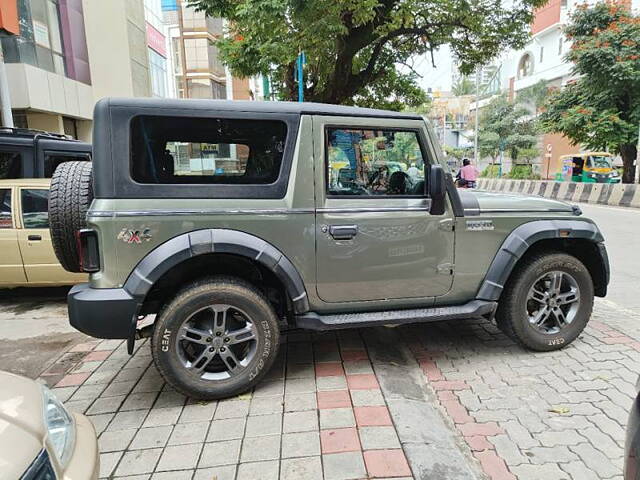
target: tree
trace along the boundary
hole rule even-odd
[[[640,121],[640,17],[632,15],[622,7],[601,3],[591,8],[579,8],[566,29],[566,36],[574,42],[566,60],[574,63],[574,73],[580,76],[577,80],[551,95],[546,105],[546,111],[541,115],[542,125],[548,131],[562,133],[576,144],[581,144],[590,149],[602,149],[607,148],[620,154],[624,164],[623,183],[633,183],[635,168],[633,164],[637,154],[638,128]]]
[[[500,96],[493,99],[481,113],[479,121],[479,148],[481,156],[491,156],[495,163],[501,151],[505,151],[515,164],[518,159],[523,160],[530,159],[538,141],[538,128],[536,120],[531,115],[527,108],[516,102],[509,102],[505,96]]]
[[[456,96],[460,96],[472,94],[475,92],[475,83],[469,77],[465,76],[460,76],[456,82],[452,87],[452,93]]]
[[[545,80],[541,80],[536,83],[519,91],[518,90],[517,99],[518,103],[531,106],[536,115],[540,112],[548,98],[550,93],[548,84]]]
[[[527,41],[533,9],[544,4],[547,0],[517,0],[506,5],[500,0],[187,0],[190,4],[212,16],[225,18],[229,21],[227,34],[216,42],[223,61],[237,76],[269,75],[281,99],[295,100],[298,86],[294,78],[297,55],[303,51],[307,59],[304,90],[305,100],[339,104],[352,104],[395,108],[424,103],[425,93],[417,84],[417,74],[411,66],[411,59],[418,55],[424,55],[445,44],[450,44],[463,74],[470,74],[476,65],[485,63],[506,48],[523,46]]]

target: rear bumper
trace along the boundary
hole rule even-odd
[[[85,283],[74,286],[68,294],[68,309],[70,324],[78,330],[93,337],[109,339],[128,339],[133,338],[135,332],[138,301],[123,289],[94,289]]]

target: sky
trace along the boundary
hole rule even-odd
[[[452,87],[452,81],[453,65],[451,52],[448,45],[444,45],[438,51],[434,52],[434,57],[436,66],[435,70],[432,66],[430,54],[415,59],[413,68],[423,77],[417,80],[419,84],[426,92],[430,88],[434,91],[450,91]]]

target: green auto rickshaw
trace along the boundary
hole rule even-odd
[[[564,155],[559,158],[563,167],[561,176],[562,180],[569,181],[587,183],[621,183],[621,178],[618,172],[613,166],[613,157],[610,153],[604,152],[585,152],[574,154]]]

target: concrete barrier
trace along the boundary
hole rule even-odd
[[[632,184],[609,184],[581,183],[546,181],[498,179],[480,178],[478,182],[478,188],[483,190],[501,192],[539,195],[550,198],[571,202],[580,202],[607,205],[640,208],[640,185]]]

